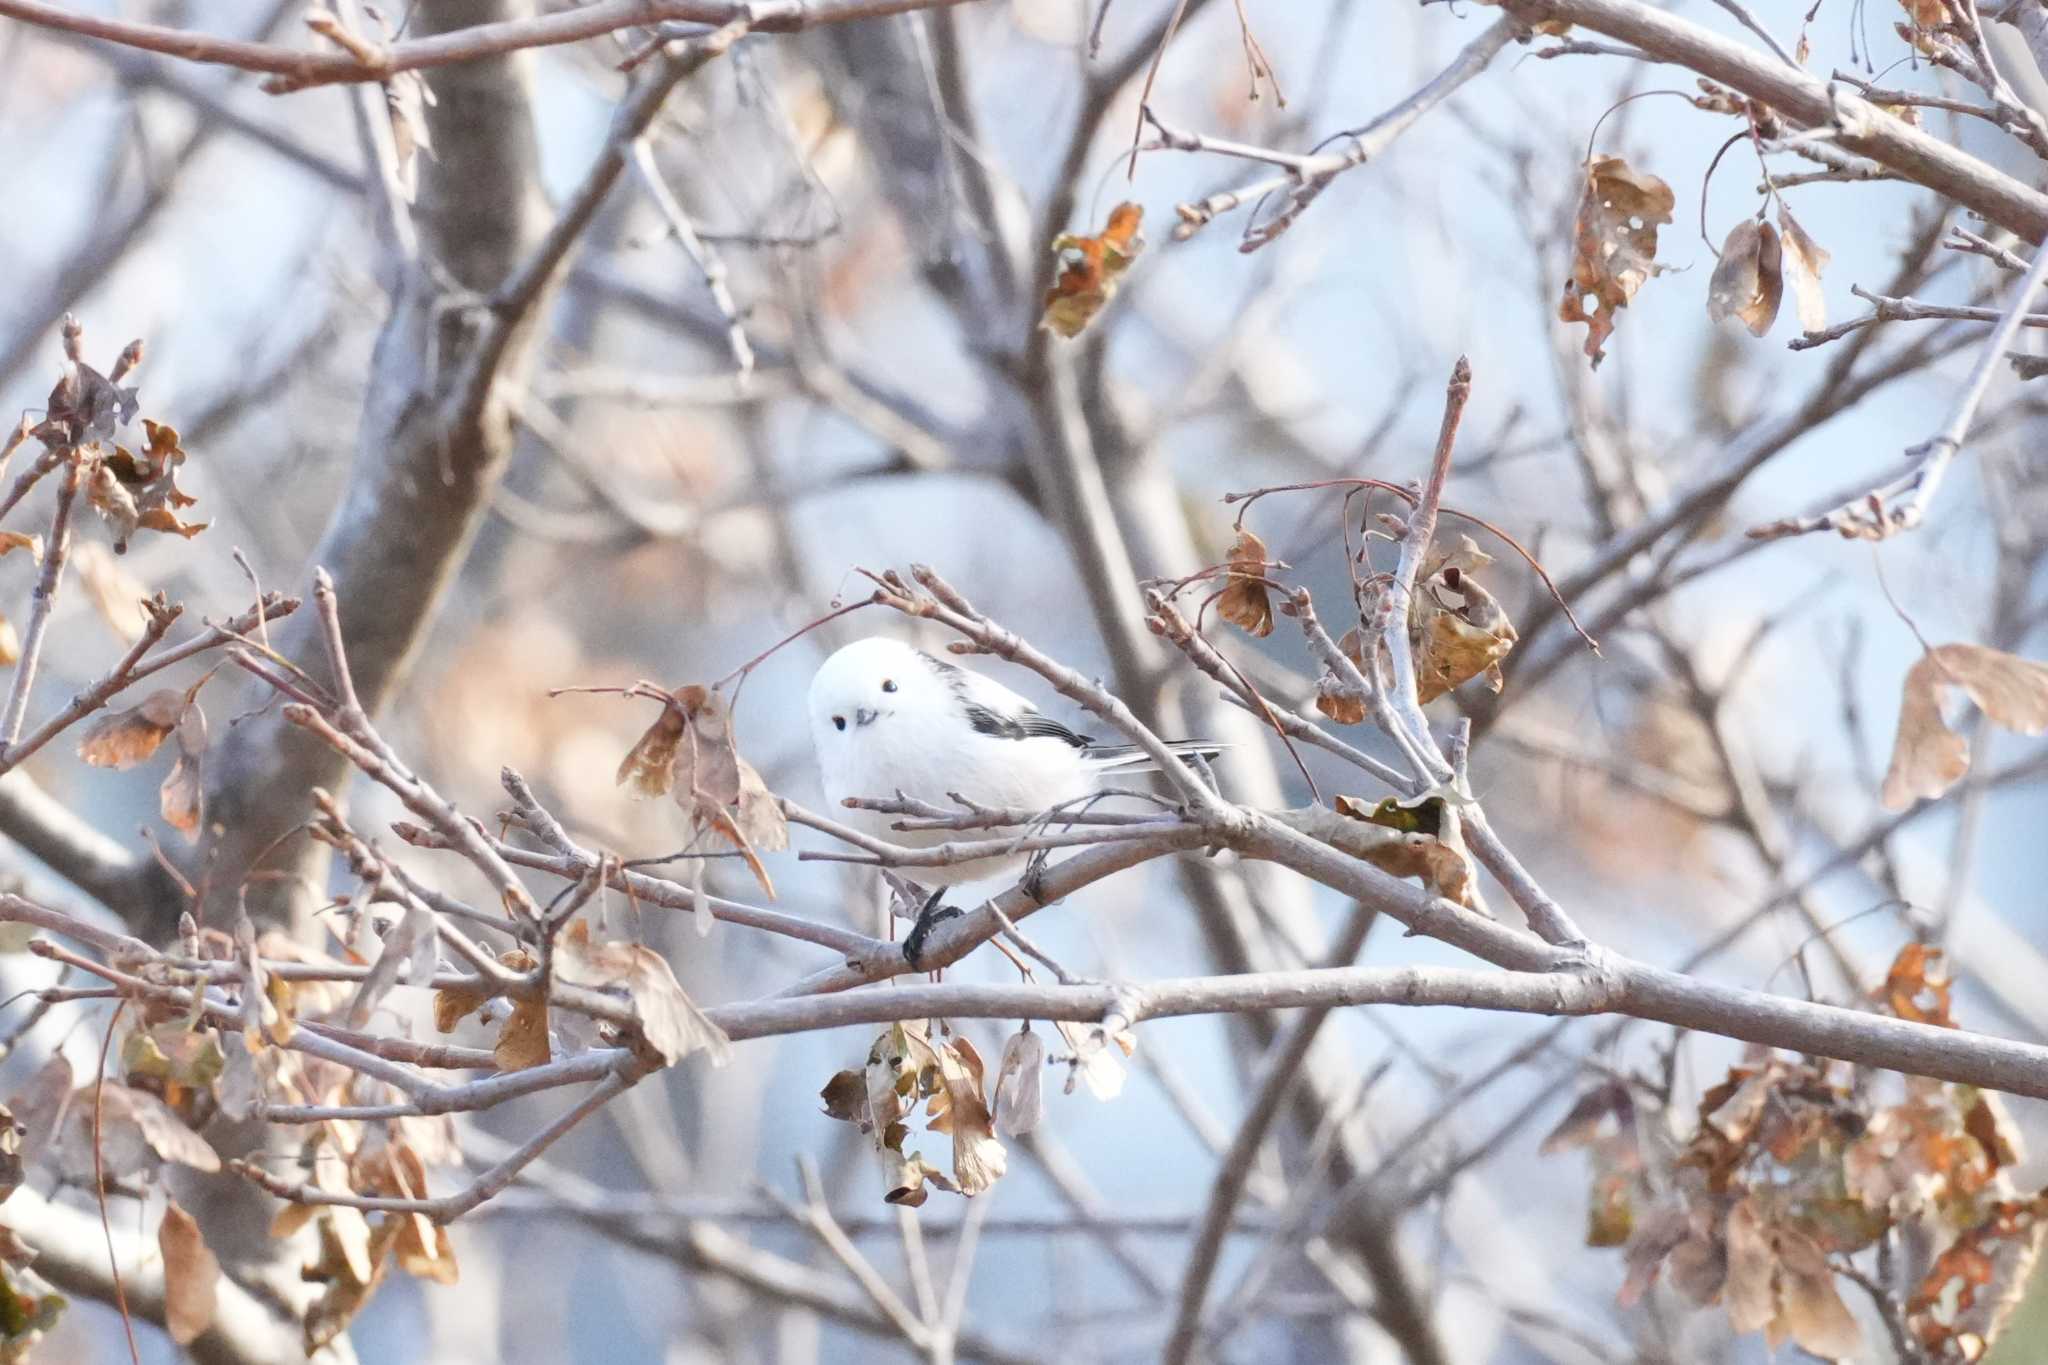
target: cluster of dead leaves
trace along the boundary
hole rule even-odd
[[[1098,235],[1060,234],[1051,245],[1058,264],[1054,282],[1045,297],[1040,326],[1068,339],[1079,336],[1113,297],[1125,273],[1145,246],[1140,231],[1142,206],[1126,201],[1113,209],[1104,228]]]
[[[183,691],[164,688],[153,692],[136,706],[102,714],[82,730],[77,749],[80,758],[91,765],[125,770],[151,759],[169,736],[176,735],[177,760],[160,786],[160,810],[163,818],[193,843],[197,841],[203,818],[202,764],[207,745],[207,720],[197,696],[212,675],[211,671]]]
[[[1509,614],[1473,574],[1494,561],[1468,536],[1460,536],[1456,548],[1435,550],[1424,560],[1410,604],[1409,625],[1419,699],[1426,704],[1474,677],[1482,677],[1495,693],[1504,685],[1500,665],[1519,638]],[[1279,566],[1256,533],[1239,525],[1223,566],[1225,585],[1215,598],[1219,616],[1258,639],[1270,635],[1275,621],[1270,571]],[[1366,699],[1355,685],[1326,669],[1317,683],[1316,706],[1338,724],[1360,724],[1367,718]],[[1364,630],[1353,627],[1339,640],[1339,648],[1368,679]],[[1373,605],[1371,597],[1361,604],[1361,615],[1369,618]],[[1294,615],[1292,604],[1283,601],[1277,610],[1284,615]]]
[[[1656,261],[1658,228],[1672,221],[1676,198],[1667,182],[1612,155],[1588,160],[1575,221],[1573,255],[1558,314],[1561,321],[1587,325],[1584,351],[1595,369],[1604,357],[1604,346],[1618,324],[1618,314],[1649,280],[1669,269]],[[1723,243],[1708,287],[1707,313],[1714,322],[1736,317],[1758,338],[1775,323],[1789,281],[1801,327],[1809,333],[1826,328],[1826,307],[1820,279],[1831,257],[1800,225],[1781,196],[1773,195],[1777,205],[1776,227],[1759,214],[1736,225]],[[1767,136],[1776,119],[1772,111],[1706,84],[1708,93],[1698,105],[1743,116]]]
[[[1901,810],[1918,800],[1940,797],[1967,773],[1971,761],[1968,741],[1943,720],[1942,703],[1946,689],[1960,689],[1991,722],[2021,734],[2038,735],[2048,731],[2048,666],[1985,646],[1960,643],[1932,647],[1906,672],[1895,744],[1880,796],[1888,809]]]
[[[301,1269],[304,1279],[324,1286],[321,1296],[309,1309],[302,1328],[309,1356],[340,1335],[383,1284],[392,1266],[411,1276],[447,1286],[459,1281],[459,1267],[447,1228],[421,1213],[408,1211],[369,1212],[346,1206],[288,1203],[273,1219],[271,1235],[288,1238],[311,1226],[317,1239],[312,1259]],[[317,1132],[301,1153],[312,1185],[321,1191],[411,1199],[428,1198],[428,1167],[460,1163],[452,1120],[441,1116],[397,1119],[377,1124],[349,1124],[331,1132]]]
[[[1626,1249],[1622,1302],[1635,1302],[1661,1279],[1694,1305],[1722,1304],[1736,1332],[1763,1332],[1773,1348],[1788,1341],[1823,1359],[1861,1355],[1863,1335],[1841,1294],[1850,1257],[1901,1231],[1942,1250],[1905,1299],[1903,1328],[1938,1362],[1981,1360],[2027,1281],[2047,1229],[2048,1193],[2024,1199],[2011,1188],[2010,1169],[2020,1158],[2018,1134],[1995,1095],[1966,1086],[1906,1076],[1889,1104],[1876,1098],[1882,1082],[1834,1062],[1788,1058],[1759,1047],[1700,1098],[1687,1132],[1675,1125],[1667,1101],[1649,1084],[1610,1079],[1587,1093],[1543,1144],[1543,1151],[1585,1150],[1593,1166],[1588,1242]],[[1899,954],[1877,999],[1897,1017],[1949,1025],[1947,982],[1934,974],[1940,953],[1914,943]]]
[[[730,1061],[730,1040],[687,996],[665,958],[638,943],[593,941],[587,922],[578,919],[556,937],[551,955],[553,979],[623,996],[632,1009],[635,1027],[623,1041],[643,1051],[655,1063],[666,1067],[699,1050],[706,1052],[715,1067]],[[538,983],[514,997],[493,1048],[498,1068],[509,1071],[540,1065],[552,1059],[551,1020],[545,992]],[[434,992],[434,1012],[437,1029],[445,1033],[495,999],[490,990],[447,987]],[[534,972],[539,960],[522,948],[503,953],[502,965],[522,974]]]
[[[177,514],[196,502],[177,485],[177,473],[188,457],[174,427],[143,418],[144,441],[139,451],[122,446],[116,439],[120,427],[135,420],[139,407],[136,388],[119,384],[142,360],[142,342],[133,342],[121,353],[110,378],[87,364],[78,355],[80,328],[68,318],[65,326],[66,364],[48,399],[44,421],[31,430],[51,454],[78,459],[86,499],[109,527],[116,552],[123,552],[138,529],[191,537],[206,529],[206,523],[186,523]]]
[[[621,761],[616,780],[638,796],[670,795],[685,813],[693,840],[708,837],[739,852],[768,897],[774,897],[774,886],[758,853],[788,848],[788,826],[780,804],[753,767],[737,753],[726,698],[712,689],[691,683],[670,693],[661,715]]]
[[[1818,332],[1826,328],[1826,309],[1820,278],[1831,257],[1799,224],[1781,199],[1778,206],[1778,227],[1760,218],[1746,218],[1728,233],[1710,281],[1707,308],[1709,318],[1716,323],[1735,316],[1757,337],[1769,332],[1779,312],[1788,276],[1794,293],[1796,311],[1803,331]]]
[[[1409,631],[1419,701],[1426,704],[1477,676],[1481,678],[1497,694],[1505,684],[1500,665],[1518,640],[1518,631],[1505,610],[1474,574],[1494,561],[1468,536],[1460,536],[1456,548],[1433,551],[1423,564],[1410,604]],[[1316,705],[1323,714],[1338,724],[1362,724],[1367,714],[1365,698],[1345,679],[1326,669],[1318,681]],[[1364,630],[1353,627],[1339,641],[1340,650],[1367,676]],[[1368,615],[1373,607],[1369,600],[1364,609]]]
[[[871,1139],[881,1169],[885,1202],[920,1207],[934,1187],[972,1197],[989,1189],[1007,1170],[1007,1151],[997,1134],[1018,1136],[1037,1124],[1042,1108],[1043,1043],[1026,1027],[1006,1044],[994,1091],[988,1090],[982,1058],[967,1038],[935,1030],[926,1020],[893,1024],[874,1040],[863,1067],[837,1072],[820,1093],[826,1115],[853,1124]],[[925,1131],[949,1135],[953,1146],[950,1176],[915,1149],[905,1150],[921,1102],[924,1107]]]

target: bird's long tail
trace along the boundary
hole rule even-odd
[[[1088,762],[1099,771],[1135,773],[1158,771],[1160,766],[1149,753],[1134,745],[1101,745],[1090,747],[1087,753]],[[1182,740],[1166,742],[1167,749],[1184,760],[1195,757],[1205,760],[1213,759],[1230,746],[1210,741]]]

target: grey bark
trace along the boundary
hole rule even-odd
[[[437,102],[427,113],[437,159],[425,166],[415,218],[422,253],[401,270],[374,354],[349,481],[308,567],[325,566],[336,581],[345,640],[358,694],[373,714],[399,685],[433,622],[510,450],[510,427],[501,403],[450,403],[478,329],[475,310],[532,250],[544,230],[528,59],[514,55],[452,67],[429,77]],[[210,881],[216,897],[229,906],[255,861],[288,875],[249,885],[250,908],[275,921],[311,906],[309,888],[323,883],[325,850],[290,831],[307,815],[311,787],[343,788],[349,772],[340,757],[294,730],[274,709],[234,727],[209,763]],[[532,12],[527,0],[449,0],[420,10],[414,20],[427,33],[516,18]],[[310,611],[279,633],[277,647],[317,677],[327,673]],[[520,372],[528,355],[531,326],[521,326],[502,356],[500,373]],[[165,926],[138,925],[148,935]]]

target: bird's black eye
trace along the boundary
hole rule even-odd
[[[846,728],[846,720],[844,716],[835,716],[832,718],[836,729],[843,732]]]
[[[898,689],[896,682],[892,679],[884,679],[881,685],[882,691],[886,693],[895,693]]]

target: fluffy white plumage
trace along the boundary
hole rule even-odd
[[[951,807],[950,792],[989,806],[1041,811],[1099,790],[1107,771],[1141,771],[1154,766],[1143,752],[1127,746],[1102,746],[1043,715],[1027,700],[991,679],[888,637],[872,637],[844,646],[821,665],[810,687],[808,709],[826,797],[836,806],[847,797],[887,798],[899,793],[940,807]],[[926,847],[950,841],[992,837],[982,832],[891,830],[898,817],[869,811],[834,809],[835,818],[901,846]],[[1028,855],[1019,854],[939,867],[904,868],[905,877],[929,888],[1009,875],[1024,865]],[[1212,753],[1216,746],[1189,743],[1174,748]]]

